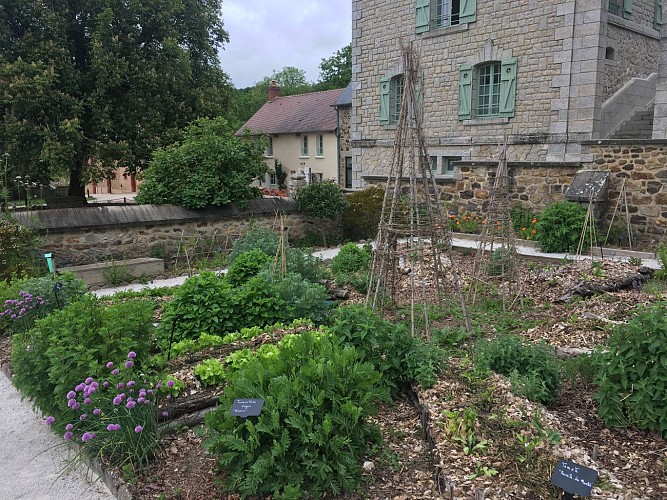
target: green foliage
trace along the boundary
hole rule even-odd
[[[324,90],[344,88],[351,82],[352,74],[352,55],[351,44],[347,45],[328,58],[323,58],[319,66],[320,70],[320,80],[316,85],[316,90]]]
[[[274,260],[261,250],[249,250],[237,255],[229,267],[225,279],[234,287],[239,286],[245,283],[251,278],[257,275],[262,270],[266,268],[269,263]]]
[[[361,293],[366,293],[368,285],[371,260],[370,246],[366,247],[360,247],[354,243],[348,243],[342,247],[336,256],[334,256],[331,262],[331,267],[337,284],[341,286],[351,285]]]
[[[279,189],[283,190],[287,188],[287,184],[286,183],[288,172],[284,170],[282,163],[278,159],[274,159],[274,170],[276,177],[277,184]]]
[[[371,442],[378,440],[379,434],[365,419],[374,413],[376,402],[386,399],[387,393],[378,386],[381,376],[367,363],[363,363],[353,346],[344,346],[332,336],[306,332],[281,341],[276,357],[251,357],[239,370],[231,372],[219,409],[205,417],[211,437],[206,443],[209,451],[217,456],[221,466],[226,472],[226,488],[246,496],[253,495],[298,498],[304,496],[318,498],[329,492],[334,496],[354,490],[361,479],[360,464]],[[228,415],[233,399],[246,398],[253,394],[266,400],[260,417],[241,420]]]
[[[608,341],[607,349],[599,353],[599,376],[597,381],[598,389],[596,398],[599,403],[599,417],[610,427],[633,425],[640,429],[656,432],[667,438],[667,420],[664,415],[667,410],[667,393],[665,389],[667,382],[667,327],[666,302],[660,302],[640,309],[634,318],[624,325],[619,325],[614,334]]]
[[[348,203],[343,193],[338,185],[333,181],[324,181],[322,182],[316,182],[302,187],[296,192],[295,199],[298,209],[309,216],[320,219],[334,219],[339,217],[348,208]]]
[[[520,204],[514,204],[511,209],[510,215],[512,227],[516,234],[520,236],[524,239],[535,239],[531,233],[537,222],[537,217],[530,209]]]
[[[267,325],[278,322],[286,322],[298,319],[308,319],[316,325],[324,324],[328,319],[331,308],[333,304],[327,291],[322,285],[313,283],[294,273],[288,273],[283,279],[272,278],[276,293],[286,305],[285,309],[276,321],[264,323]],[[270,279],[267,275],[264,279],[260,276],[257,281]]]
[[[44,266],[40,259],[36,258],[35,254],[38,241],[38,237],[35,232],[28,228],[3,215],[0,215],[0,281],[31,274],[44,270]]]
[[[69,271],[58,275],[56,282],[51,276],[46,276],[34,278],[26,278],[13,281],[5,287],[0,287],[0,299],[4,305],[8,306],[7,301],[16,301],[19,306],[21,301],[25,302],[29,295],[34,307],[28,310],[18,318],[12,319],[10,315],[0,317],[0,326],[10,333],[30,330],[34,325],[36,320],[46,316],[58,309],[63,308],[72,302],[77,300],[86,293],[86,284]],[[7,309],[0,307],[0,314]]]
[[[654,278],[663,281],[667,281],[667,246],[661,241],[656,252],[656,257],[660,266],[660,269],[656,270],[653,275]]]
[[[221,345],[229,342],[224,342],[222,337],[216,335],[212,335],[204,332],[195,340],[187,339],[177,342],[172,345],[171,352],[174,357],[178,356],[185,353],[190,354],[200,351],[207,348]]]
[[[66,393],[79,382],[89,376],[96,377],[104,374],[104,365],[111,359],[121,359],[129,350],[138,353],[137,361],[141,362],[147,356],[153,329],[152,325],[153,303],[148,301],[134,301],[105,307],[92,296],[87,295],[82,298],[36,322],[36,327],[27,333],[15,334],[12,338],[12,366],[15,372],[14,383],[25,395],[34,399],[36,405],[46,411],[55,409],[66,410]]]
[[[486,266],[486,272],[488,276],[505,276],[514,270],[512,263],[512,259],[516,258],[514,248],[499,247],[492,251]]]
[[[445,420],[441,426],[443,428],[444,434],[454,441],[462,445],[465,456],[475,454],[484,455],[488,447],[488,441],[483,439],[479,439],[478,431],[476,408],[472,407],[462,411],[444,411]]]
[[[254,178],[263,176],[268,169],[263,161],[263,145],[247,137],[236,137],[234,131],[223,118],[197,120],[187,127],[182,141],[154,152],[150,166],[144,176],[144,180],[135,199],[139,203],[165,204],[169,203],[193,209],[203,208],[207,206],[222,206],[234,202],[243,202],[259,196],[261,191],[251,185]]]
[[[554,402],[557,396],[560,383],[560,362],[553,353],[546,346],[534,344],[523,341],[521,337],[513,335],[503,335],[494,340],[481,339],[477,342],[475,350],[477,367],[483,370],[491,370],[509,377],[512,384],[513,391],[531,400],[548,405]]]
[[[479,215],[463,213],[464,214],[450,214],[448,217],[448,223],[450,231],[470,234],[478,234],[480,231],[479,224],[486,222]]]
[[[413,337],[404,325],[391,323],[379,317],[375,311],[362,306],[355,305],[340,307],[333,312],[330,322],[330,332],[346,343],[354,346],[363,361],[370,362],[383,376],[383,383],[388,386],[394,396],[402,384],[408,381],[415,381],[424,386],[433,385],[440,361],[444,358],[444,354],[437,349],[435,345],[427,345],[419,338]]]
[[[218,385],[224,382],[225,378],[225,371],[223,363],[219,359],[211,358],[203,361],[194,367],[193,374],[202,382],[204,386]]]
[[[363,190],[353,192],[352,194],[347,195],[348,207],[343,213],[342,224],[344,237],[352,241],[358,241],[364,239],[372,239],[376,236],[381,214],[384,195],[384,190],[377,187],[370,187]]]
[[[0,87],[13,90],[0,96],[0,113],[3,117],[3,150],[11,154],[11,161],[26,170],[32,180],[44,184],[61,176],[69,176],[70,195],[84,195],[83,188],[86,179],[101,179],[117,166],[128,167],[132,170],[143,168],[155,148],[173,142],[187,123],[198,117],[220,115],[226,107],[229,86],[226,76],[219,66],[218,50],[229,39],[220,16],[222,1],[196,2],[164,1],[156,8],[152,2],[137,0],[125,3],[92,1],[47,3],[11,2],[3,5],[3,17],[21,26],[20,34],[4,29],[0,34],[3,62],[0,66]],[[188,175],[180,175],[171,180],[186,180]]]
[[[228,264],[232,265],[237,257],[242,253],[253,250],[260,250],[267,255],[271,256],[275,255],[279,241],[279,235],[274,231],[265,227],[252,225],[244,236],[233,243],[232,250],[228,258]]]
[[[112,261],[110,266],[106,267],[102,270],[103,277],[106,283],[112,286],[119,286],[131,282],[134,278],[125,264],[118,264],[114,261]]]
[[[551,203],[545,208],[536,224],[537,236],[542,251],[550,253],[565,252],[576,252],[583,231],[587,213],[586,209],[574,202],[565,201]],[[590,238],[587,231],[582,250],[586,250],[590,244]]]

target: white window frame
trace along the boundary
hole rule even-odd
[[[301,157],[307,157],[309,156],[308,147],[308,136],[304,134],[301,138],[301,143],[300,147],[301,151]]]
[[[268,157],[273,157],[274,155],[273,146],[273,142],[272,137],[268,137],[268,142],[267,147],[265,152],[265,156]]]
[[[460,2],[454,2],[454,0],[436,0],[433,2],[434,6],[434,22],[435,28],[444,28],[454,26],[458,26],[460,23],[459,19],[460,13]],[[458,10],[453,11],[453,7],[458,7]]]
[[[319,134],[317,137],[316,152],[316,156],[319,157],[323,157],[324,155],[324,139],[323,134]]]
[[[395,126],[398,122],[400,117],[404,87],[404,76],[402,73],[391,78],[390,83],[389,110],[389,123]]]

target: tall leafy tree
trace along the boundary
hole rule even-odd
[[[347,86],[350,82],[352,77],[352,61],[351,44],[344,47],[328,58],[323,58],[319,66],[320,70],[320,79],[317,85],[318,90],[325,90],[343,88]]]
[[[0,117],[0,149],[9,153],[18,171],[43,182],[62,176],[70,178],[70,195],[83,195],[84,182],[101,177],[117,165],[137,170],[146,164],[153,150],[178,139],[183,128],[196,117],[220,115],[224,109],[229,95],[228,78],[219,66],[218,49],[228,38],[221,19],[221,0],[56,0],[48,2],[37,0],[0,0]]]

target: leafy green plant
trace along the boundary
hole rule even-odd
[[[667,393],[664,389],[667,385],[667,327],[666,302],[662,302],[638,309],[637,313],[627,324],[619,325],[607,344],[607,349],[599,353],[599,374],[597,382],[598,388],[596,398],[599,403],[599,415],[606,425],[612,427],[634,425],[640,429],[660,433],[663,437],[667,437],[667,420],[663,417],[667,409]]]
[[[266,227],[251,225],[247,233],[241,238],[235,241],[228,259],[230,266],[238,256],[246,251],[255,250],[260,250],[270,256],[276,254],[279,239],[279,235],[274,231]]]
[[[548,405],[555,401],[560,383],[560,360],[545,346],[523,341],[520,337],[513,335],[504,335],[492,340],[480,339],[475,346],[476,362],[479,368],[485,370],[491,370],[510,377],[513,391],[530,399]]]
[[[341,216],[348,206],[345,196],[338,185],[335,181],[325,181],[321,182],[316,182],[302,187],[295,193],[295,199],[298,209],[307,215],[319,219],[335,219]]]
[[[445,420],[441,426],[445,435],[454,441],[461,444],[465,455],[480,454],[485,454],[488,447],[488,441],[483,439],[479,440],[476,432],[477,428],[477,416],[475,408],[472,407],[462,411],[444,411]]]
[[[136,361],[140,363],[147,358],[153,329],[152,322],[154,303],[147,301],[136,301],[105,306],[92,296],[87,295],[79,300],[37,321],[35,328],[24,334],[15,334],[12,338],[12,366],[15,372],[14,383],[27,396],[35,399],[35,404],[45,411],[56,409],[66,410],[66,393],[81,380],[87,377],[97,377],[104,374],[104,364],[110,359],[118,359],[130,350],[138,354]]]
[[[448,221],[449,229],[453,232],[457,232],[469,234],[478,234],[480,231],[480,225],[485,224],[486,220],[482,217],[478,215],[465,213],[461,214],[448,214]]]
[[[465,476],[465,480],[470,480],[475,479],[479,477],[492,477],[498,474],[498,472],[495,468],[482,465],[480,461],[477,461],[475,470],[472,474]]]
[[[225,378],[225,372],[224,365],[218,358],[211,358],[203,361],[194,367],[193,373],[205,386],[218,385],[224,382]]]
[[[543,252],[575,252],[578,247],[586,219],[587,210],[576,202],[563,201],[552,203],[546,206],[536,224],[537,238]],[[583,251],[590,245],[590,238],[587,231],[584,238]]]
[[[225,278],[232,286],[236,287],[245,283],[251,278],[257,275],[261,270],[265,268],[274,260],[261,250],[254,249],[246,251],[237,255],[229,267]]]
[[[367,423],[366,418],[375,412],[375,403],[387,399],[387,392],[378,385],[381,377],[368,363],[363,363],[353,346],[343,346],[334,336],[306,332],[283,339],[274,357],[251,356],[240,369],[231,372],[219,409],[207,415],[206,422],[211,437],[205,444],[226,472],[225,488],[245,495],[272,495],[285,498],[298,498],[303,495],[316,498],[329,491],[334,496],[356,488],[361,478],[361,462],[370,444],[380,438],[377,429]],[[236,398],[247,398],[249,394],[263,396],[264,406],[259,417],[240,420],[230,416],[228,409]]]
[[[514,248],[510,248],[500,247],[502,248],[497,248],[491,252],[489,259],[486,266],[486,271],[488,276],[505,276],[515,269],[511,266],[515,251]]]
[[[638,267],[642,265],[642,258],[633,256],[628,258],[628,262],[630,265]]]
[[[353,273],[359,271],[368,270],[370,263],[371,256],[368,251],[354,243],[348,243],[342,247],[336,255],[332,258],[331,267],[335,276]]]
[[[655,271],[653,277],[656,279],[663,281],[667,281],[667,245],[661,242],[656,252],[656,257],[661,268]]]
[[[119,264],[114,260],[112,260],[109,266],[104,268],[102,271],[103,277],[106,283],[112,286],[119,286],[131,282],[134,278],[125,264]]]
[[[20,224],[10,217],[3,214],[0,217],[0,281],[7,280],[17,277],[21,277],[32,274],[45,272],[45,266],[41,258],[37,259],[35,255],[35,251],[39,241],[38,236],[35,232],[27,227]]]
[[[345,238],[351,241],[358,241],[364,239],[371,239],[375,237],[377,232],[380,219],[384,194],[384,190],[378,187],[369,187],[369,188],[351,193],[347,197],[348,205],[343,214],[342,221],[343,233]]]

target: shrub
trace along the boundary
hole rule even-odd
[[[585,225],[587,210],[577,203],[567,201],[550,203],[542,213],[539,220],[535,225],[537,233],[536,235],[543,252],[576,252]],[[590,245],[590,237],[587,231],[584,238],[583,251]]]
[[[345,196],[338,185],[333,181],[325,181],[311,184],[302,187],[296,192],[295,199],[298,209],[309,216],[320,219],[334,219],[342,215],[348,206]]]
[[[153,302],[137,301],[104,306],[92,296],[86,295],[80,300],[72,303],[62,310],[57,311],[42,319],[37,320],[35,328],[24,334],[17,334],[12,337],[12,366],[15,372],[14,383],[27,396],[35,399],[35,404],[46,411],[57,408],[66,410],[66,393],[79,382],[87,377],[97,377],[104,373],[103,369],[108,359],[117,359],[129,351],[138,353],[137,361],[141,362],[148,355],[152,329]]]
[[[333,496],[356,489],[361,478],[360,460],[367,454],[369,444],[379,439],[379,432],[365,420],[375,412],[375,403],[386,398],[386,392],[379,387],[380,375],[367,363],[363,363],[353,346],[343,346],[332,336],[305,332],[300,335],[293,335],[281,341],[277,355],[270,357],[252,357],[236,371],[231,372],[219,409],[207,415],[206,420],[211,437],[206,443],[210,452],[216,455],[226,474],[226,488],[240,493],[244,496],[252,495],[297,498],[303,495],[318,499],[329,491]],[[265,401],[261,414],[255,419],[236,419],[228,414],[234,398],[247,398],[249,394],[263,396]]]
[[[0,281],[5,280],[9,280],[15,277],[19,277],[43,271],[45,267],[42,259],[37,257],[35,253],[36,247],[38,243],[38,237],[35,232],[10,218],[0,214]]]
[[[435,345],[426,347],[424,341],[411,335],[409,329],[404,325],[391,323],[381,318],[372,309],[362,306],[341,306],[333,312],[330,322],[330,331],[344,342],[354,346],[363,361],[370,362],[383,376],[383,381],[391,391],[392,395],[396,395],[403,382],[415,381],[424,386],[433,384],[439,362],[444,355]]]
[[[528,398],[528,399],[548,405],[555,401],[560,383],[560,360],[545,346],[524,342],[520,337],[513,335],[503,335],[492,341],[482,339],[476,343],[476,362],[478,367],[483,370],[491,370],[509,377],[512,384],[513,391]]]
[[[136,353],[130,351],[127,356],[126,360],[115,365],[112,361],[106,364],[106,373],[99,378],[99,382],[92,375],[70,389],[64,402],[67,409],[61,418],[47,417],[46,422],[50,425],[56,423],[56,427],[63,431],[63,440],[80,440],[83,452],[93,456],[104,457],[105,461],[116,467],[122,467],[129,463],[133,468],[147,464],[155,455],[159,447],[157,425],[158,389],[153,385],[144,380],[144,376],[137,371],[134,365]]]
[[[278,279],[274,278],[276,294],[286,303],[285,315],[277,321],[286,322],[298,319],[309,319],[316,325],[324,324],[328,321],[329,313],[333,304],[326,289],[321,285],[310,282],[299,275],[295,273],[289,273],[282,279]]]
[[[660,433],[663,437],[667,437],[667,421],[664,417],[667,407],[667,393],[665,389],[667,382],[667,316],[665,312],[667,302],[661,302],[640,309],[634,318],[626,324],[618,326],[614,334],[608,341],[607,349],[599,354],[599,369],[597,399],[599,403],[599,417],[610,427],[633,425],[641,429]]]
[[[232,286],[236,287],[241,285],[246,282],[251,278],[255,276],[270,263],[273,259],[261,250],[256,249],[246,251],[237,255],[232,264],[228,267],[228,271],[225,278]]]
[[[342,247],[335,257],[334,256],[331,262],[331,267],[334,275],[342,275],[360,271],[368,270],[370,265],[371,257],[370,253],[365,249],[358,246],[354,243],[348,243]]]
[[[287,248],[286,253],[286,266],[288,272],[298,274],[306,280],[316,283],[323,279],[327,276],[327,270],[321,259],[312,255],[308,249],[294,248]]]
[[[667,246],[661,242],[658,247],[656,253],[656,257],[661,268],[655,271],[653,277],[659,280],[663,281],[667,281]]]
[[[194,367],[193,372],[194,376],[198,378],[205,386],[221,384],[225,379],[225,372],[223,363],[219,359],[211,358],[203,361]]]
[[[529,240],[537,238],[537,231],[536,226],[538,218],[531,210],[519,204],[517,204],[512,207],[510,214],[513,230],[523,239]]]
[[[343,233],[345,238],[352,241],[375,238],[380,220],[384,195],[384,190],[377,187],[369,187],[369,188],[347,195],[348,206],[343,213],[342,222]]]
[[[254,250],[261,250],[267,255],[272,256],[276,254],[279,239],[279,235],[274,231],[268,228],[251,226],[251,227],[243,238],[236,240],[232,246],[232,250],[229,256],[228,264],[232,265],[235,259],[241,254],[247,251]]]

